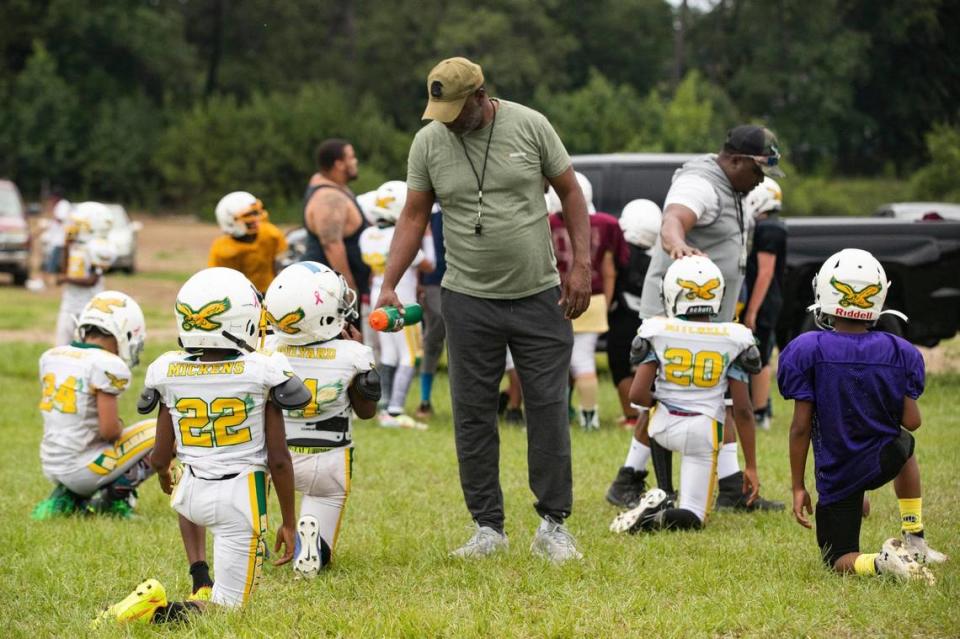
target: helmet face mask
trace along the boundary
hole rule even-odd
[[[705,256],[688,256],[673,262],[664,276],[661,289],[665,310],[668,317],[695,315],[715,315],[719,313],[725,287],[724,278],[718,267]]]
[[[874,324],[880,317],[890,284],[880,262],[869,252],[858,249],[844,249],[826,260],[812,281],[814,303],[810,308],[814,313],[817,324],[822,328],[831,329],[833,317],[864,321]]]
[[[91,299],[78,318],[78,335],[83,341],[89,327],[95,327],[114,337],[117,343],[118,354],[128,366],[132,367],[137,365],[145,344],[146,335],[145,320],[141,309],[135,300],[124,293],[117,291],[103,291]]]
[[[223,232],[236,238],[256,233],[258,224],[265,219],[266,212],[261,201],[247,191],[235,191],[224,196],[218,203],[215,210],[215,216],[218,224]]]
[[[178,293],[175,306],[180,342],[184,349],[220,348],[254,350],[257,344],[262,308],[259,295],[252,283],[241,273],[230,268],[214,267],[202,270],[193,275],[183,286]]]
[[[377,220],[392,224],[396,223],[405,204],[407,193],[407,187],[405,182],[396,180],[392,180],[384,183],[377,189],[373,206],[371,211]]]
[[[356,295],[340,274],[323,264],[308,261],[290,265],[277,276],[268,288],[264,302],[268,322],[272,325],[279,340],[283,343],[291,345],[302,345],[334,339],[340,336],[346,323],[356,317]]]

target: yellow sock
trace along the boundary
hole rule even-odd
[[[875,562],[876,559],[879,555],[879,553],[875,553],[871,554],[861,554],[855,559],[854,568],[855,574],[860,575],[876,575],[877,573]]]
[[[923,530],[922,515],[922,498],[916,498],[912,499],[898,499],[900,514],[902,531],[915,534],[919,533]]]

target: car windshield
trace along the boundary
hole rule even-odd
[[[14,190],[8,187],[0,186],[0,217],[23,217],[22,205],[18,196]]]

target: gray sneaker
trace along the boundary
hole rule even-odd
[[[575,540],[563,524],[554,522],[544,518],[537,530],[531,546],[531,551],[536,555],[556,563],[560,563],[570,560],[582,560],[582,554],[577,550]]]
[[[465,544],[449,553],[451,557],[464,558],[478,558],[485,557],[498,552],[508,550],[509,544],[507,536],[488,526],[477,526],[473,535]]]

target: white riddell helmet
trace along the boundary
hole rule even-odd
[[[662,292],[666,313],[670,318],[682,315],[714,315],[719,313],[725,285],[722,273],[712,261],[703,256],[687,256],[673,262],[667,270],[662,283]]]
[[[652,201],[647,199],[636,199],[629,202],[624,208],[619,219],[619,225],[627,242],[643,248],[648,248],[654,245],[660,230],[662,218],[662,213],[660,207]]]
[[[782,207],[783,194],[780,186],[775,180],[769,177],[765,177],[763,181],[751,191],[747,195],[744,199],[744,206],[748,215],[755,217],[763,213],[773,211],[780,211]]]
[[[301,345],[338,338],[346,322],[356,316],[355,306],[356,295],[339,273],[318,262],[306,261],[290,265],[277,275],[267,290],[264,301],[268,321],[273,327],[276,335],[281,342],[293,345]]]
[[[548,214],[558,213],[562,213],[562,204],[558,195],[553,187],[549,186],[547,191],[545,194],[545,200]]]
[[[145,343],[146,335],[145,320],[141,309],[135,300],[126,294],[118,291],[103,291],[93,297],[83,310],[78,319],[78,332],[82,340],[87,327],[95,327],[113,336],[117,340],[118,354],[128,366],[132,367],[137,365]]]
[[[103,203],[89,201],[77,204],[71,211],[69,225],[69,231],[79,242],[85,242],[94,239],[106,239],[113,226],[113,217],[108,208]]]
[[[373,213],[376,218],[387,222],[395,223],[398,219],[406,201],[407,191],[407,187],[405,182],[396,180],[392,180],[384,183],[377,189],[375,202],[373,208]]]
[[[583,174],[579,172],[575,172],[576,179],[580,187],[587,205],[588,213],[592,214],[596,212],[596,209],[593,202],[593,189],[590,180]]]
[[[377,190],[369,191],[356,196],[356,200],[364,217],[368,223],[375,224],[377,220],[377,217],[374,211],[374,207],[376,203],[377,195]]]
[[[258,337],[258,330],[262,308],[258,294],[252,283],[239,271],[221,267],[213,267],[196,272],[181,288],[176,299],[175,308],[181,345],[187,350],[202,348],[255,349]]]
[[[117,258],[117,252],[115,247],[109,240],[102,238],[93,238],[85,242],[85,243],[93,266],[105,271],[111,267]]]
[[[813,280],[814,303],[809,310],[813,310],[818,325],[829,329],[829,320],[823,320],[822,316],[837,317],[875,322],[879,319],[890,285],[882,265],[873,255],[864,250],[848,248],[836,253],[826,260]],[[903,315],[894,311],[893,313],[905,319]]]
[[[215,209],[215,216],[218,224],[223,232],[237,238],[245,236],[251,232],[247,223],[258,222],[264,218],[265,211],[261,201],[249,192],[241,191],[234,191],[221,198]]]

